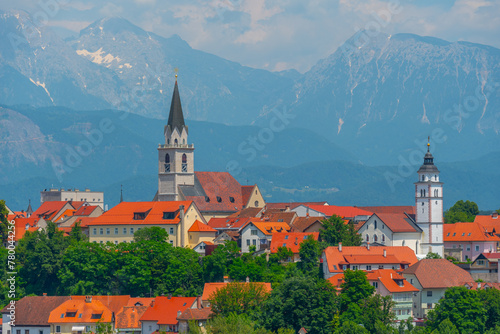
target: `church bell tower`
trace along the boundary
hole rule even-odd
[[[177,73],[176,78],[167,125],[164,128],[165,144],[158,145],[158,201],[173,201],[180,200],[178,186],[187,185],[194,186],[194,144],[188,144],[188,126],[185,125],[181,104],[177,81]]]
[[[424,255],[430,252],[436,253],[443,257],[444,253],[443,232],[443,183],[439,181],[439,171],[435,165],[433,156],[430,152],[430,143],[427,143],[428,149],[424,157],[424,162],[418,171],[418,180],[415,184],[416,223],[422,230],[422,239],[419,247],[417,247],[417,253]]]

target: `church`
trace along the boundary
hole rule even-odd
[[[439,178],[440,172],[434,164],[434,158],[430,151],[430,143],[428,143],[423,163],[417,172],[418,179],[415,183],[415,206],[369,207],[360,207],[364,209],[375,213],[368,220],[358,226],[358,233],[362,236],[364,245],[371,244],[375,246],[408,246],[416,253],[419,258],[423,258],[430,252],[444,256],[443,228],[443,184]]]
[[[153,201],[194,201],[196,205],[207,221],[211,218],[222,218],[230,215],[245,208],[261,208],[265,206],[265,202],[260,190],[257,185],[246,186],[242,185],[227,172],[198,172],[194,170],[194,144],[190,144],[188,140],[189,130],[184,120],[176,74],[175,83],[168,120],[167,124],[164,128],[165,143],[158,146],[158,191]]]

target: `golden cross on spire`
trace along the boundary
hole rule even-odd
[[[428,136],[428,145],[427,143],[428,148],[428,152],[429,152],[430,146],[430,136]]]
[[[176,66],[176,68],[174,68],[175,76],[177,82],[177,79],[179,70]]]

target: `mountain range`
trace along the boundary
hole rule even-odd
[[[104,18],[83,29],[77,37],[63,40],[46,28],[32,29],[30,14],[23,12],[0,12],[0,154],[0,183],[4,194],[21,208],[27,196],[38,197],[38,191],[51,185],[89,187],[118,192],[120,183],[127,182],[133,191],[132,200],[146,199],[155,191],[156,145],[162,141],[162,127],[168,112],[176,66],[179,70],[179,84],[185,116],[190,127],[190,138],[196,145],[196,170],[226,170],[228,161],[236,161],[241,170],[233,171],[241,182],[260,183],[271,200],[290,200],[327,199],[337,204],[411,204],[412,193],[401,195],[413,181],[404,168],[416,169],[429,134],[436,159],[454,181],[450,199],[476,199],[481,208],[496,208],[500,198],[499,193],[491,190],[492,180],[497,180],[500,121],[500,50],[489,46],[465,42],[452,43],[435,38],[406,34],[386,35],[382,33],[359,44],[360,31],[334,53],[303,74],[294,71],[272,72],[250,68],[192,48],[177,35],[167,38],[145,31],[122,18]],[[67,162],[68,155],[100,127],[103,119],[109,120],[114,130],[89,147],[88,155]],[[265,132],[270,135],[252,157],[248,150],[250,138]],[[402,178],[394,187],[388,187],[387,172]],[[276,129],[276,117],[285,125]]]

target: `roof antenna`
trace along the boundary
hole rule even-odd
[[[428,147],[428,151],[426,152],[429,152],[430,148],[430,136],[428,136],[428,141],[427,145]]]
[[[121,191],[120,189],[121,194],[120,199],[120,203],[123,202],[123,187],[121,184]]]

